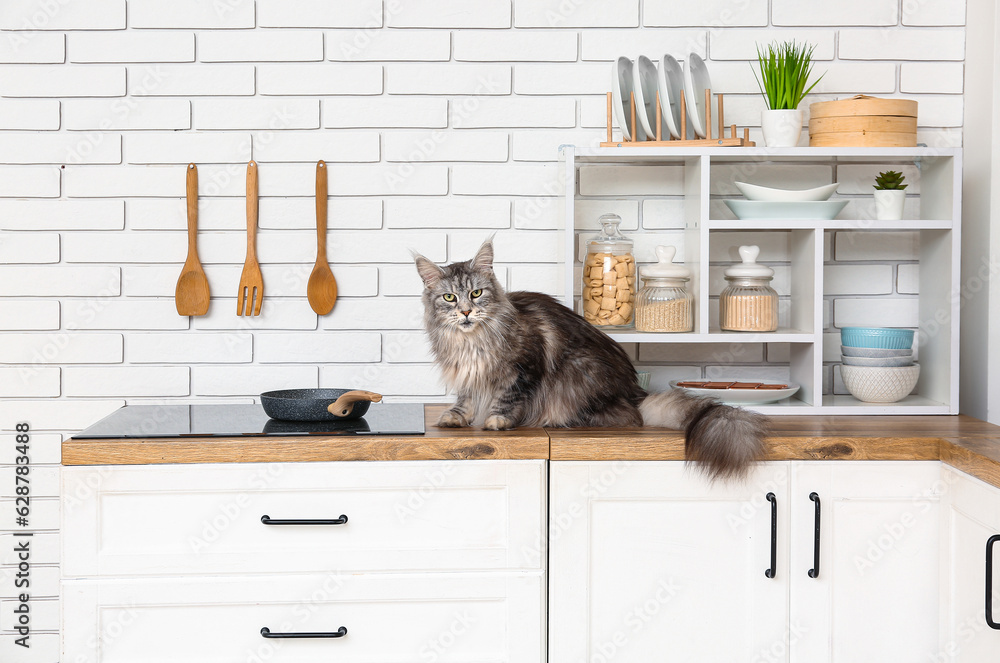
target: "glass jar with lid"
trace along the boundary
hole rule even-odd
[[[657,246],[655,250],[658,259],[657,263],[640,268],[640,276],[644,284],[636,296],[635,307],[635,327],[637,331],[650,332],[693,332],[693,298],[687,289],[687,284],[691,277],[691,271],[682,265],[672,264],[677,249],[673,246]]]
[[[635,291],[635,263],[633,253],[633,242],[619,232],[621,217],[615,214],[605,214],[598,219],[602,226],[601,232],[588,242],[586,258],[584,264],[582,290],[583,313],[586,320],[594,325],[618,327],[628,326],[632,323]]]
[[[725,270],[727,286],[720,295],[720,328],[725,331],[769,332],[778,329],[778,293],[769,285],[774,275],[774,270],[756,262],[760,250],[757,245],[738,247],[742,262]]]

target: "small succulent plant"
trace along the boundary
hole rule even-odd
[[[902,173],[895,171],[887,171],[879,173],[875,180],[874,190],[902,190],[906,189],[908,185],[903,183],[905,177]]]

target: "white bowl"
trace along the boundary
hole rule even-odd
[[[912,356],[882,357],[866,357],[846,356],[842,355],[842,363],[851,366],[884,367],[897,367],[913,365],[913,361]]]
[[[804,190],[790,190],[766,187],[742,182],[735,181],[734,184],[747,199],[752,201],[781,202],[824,201],[828,200],[837,189],[839,184],[835,183]]]
[[[849,201],[845,199],[822,201],[779,202],[757,201],[752,201],[741,199],[727,199],[723,201],[739,219],[783,219],[796,220],[811,219],[832,220],[842,211]]]
[[[870,367],[841,365],[841,374],[846,388],[856,398],[864,402],[877,403],[894,403],[909,395],[917,383],[921,366],[917,364],[905,367]]]
[[[912,348],[904,349],[866,348],[847,346],[841,345],[842,355],[848,357],[865,357],[874,358],[897,357],[912,356],[913,351]]]

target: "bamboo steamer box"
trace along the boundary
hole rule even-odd
[[[842,146],[873,147],[916,147],[917,111],[917,101],[904,99],[887,99],[858,95],[852,98],[810,104],[809,145],[819,147]]]

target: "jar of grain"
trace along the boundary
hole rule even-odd
[[[650,332],[693,332],[693,298],[687,289],[687,283],[690,279],[690,270],[683,266],[672,264],[677,249],[672,246],[657,246],[655,250],[658,259],[657,263],[640,268],[640,275],[644,284],[635,297],[635,326],[637,331]]]
[[[604,214],[599,219],[603,230],[589,242],[583,271],[582,298],[584,316],[587,321],[600,326],[620,327],[631,325],[633,318],[633,304],[635,292],[635,263],[633,255],[633,242],[618,231],[621,219],[617,214]]]
[[[778,294],[769,284],[773,278],[775,272],[770,268],[756,262],[760,250],[758,246],[740,246],[739,252],[743,262],[727,269],[724,274],[728,284],[720,296],[720,328],[725,331],[771,332],[778,328]]]

